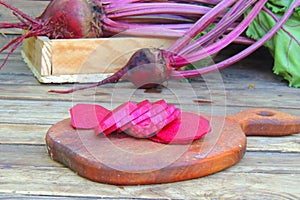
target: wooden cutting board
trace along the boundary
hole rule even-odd
[[[293,134],[300,132],[300,118],[298,117],[275,111],[262,109],[252,109],[227,117],[220,117],[204,115],[210,121],[212,129],[210,133],[188,145],[169,145],[161,144],[145,139],[137,139],[130,137],[117,135],[108,137],[104,136],[96,136],[93,130],[80,130],[72,128],[70,119],[66,119],[52,126],[49,130],[46,136],[46,142],[49,154],[51,158],[63,164],[71,169],[81,176],[97,182],[120,185],[133,185],[163,183],[179,181],[197,178],[221,171],[235,164],[241,160],[246,150],[246,135],[262,135],[277,136]]]

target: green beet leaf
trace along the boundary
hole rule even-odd
[[[274,64],[273,69],[274,73],[281,76],[289,82],[289,86],[296,87],[300,88],[300,62],[299,58],[300,52],[300,7],[298,7],[282,28],[267,42],[266,41],[265,45],[270,51],[274,59]],[[258,17],[251,23],[246,32],[247,36],[252,38],[258,40],[268,32],[276,23],[272,16],[264,11],[260,11]],[[293,1],[289,0],[269,0],[266,6],[271,11],[280,19],[289,6]]]

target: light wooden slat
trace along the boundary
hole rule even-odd
[[[8,193],[38,195],[73,196],[80,196],[83,194],[88,197],[115,197],[131,198],[135,197],[150,198],[173,198],[180,199],[205,197],[210,198],[224,198],[271,199],[276,197],[276,199],[292,198],[297,199],[300,194],[298,189],[298,184],[300,179],[299,164],[296,160],[298,155],[288,153],[283,161],[280,154],[267,154],[247,153],[243,160],[236,165],[222,172],[199,179],[168,184],[139,186],[129,186],[121,187],[96,183],[90,181],[82,178],[65,168],[55,164],[49,159],[40,156],[46,153],[38,146],[40,152],[35,162],[30,159],[9,159],[16,161],[13,163],[4,163],[0,168],[0,177],[6,177],[5,181],[1,186],[0,193]],[[48,163],[48,166],[44,166],[38,163]],[[291,185],[290,181],[296,183]],[[41,160],[38,160],[39,156]]]
[[[25,101],[21,100],[17,101],[11,100],[9,101],[1,101],[0,108],[0,115],[1,123],[3,124],[7,123],[8,124],[12,124],[16,123],[23,124],[49,124],[47,125],[53,124],[62,119],[69,117],[69,110],[72,105],[71,102],[64,103],[64,102],[56,104],[57,105],[55,109],[51,106],[55,105],[51,102],[43,101],[38,102],[32,101]]]
[[[1,144],[23,144],[40,145],[44,145],[45,143],[45,137],[46,133],[50,126],[51,125],[42,125],[22,124],[4,124],[0,123],[0,138]]]
[[[296,134],[294,135],[283,137],[276,137],[272,138],[268,137],[247,137],[247,150],[252,151],[260,151],[279,152],[300,152],[300,134]]]

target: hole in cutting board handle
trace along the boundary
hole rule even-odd
[[[229,119],[234,121],[240,124],[242,129],[247,136],[283,136],[293,134],[300,133],[300,117],[281,112],[275,110],[261,109],[248,109],[228,117]]]
[[[271,111],[263,110],[262,110],[258,112],[257,111],[257,115],[266,117],[270,117],[275,115],[275,113]]]

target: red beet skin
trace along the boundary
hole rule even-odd
[[[91,129],[97,126],[98,126],[98,121],[101,121],[110,111],[103,107],[99,105],[89,104],[77,104],[70,109],[70,113],[72,122],[72,126],[75,128],[82,129]]]
[[[92,37],[96,37],[97,35],[93,26],[93,16],[91,8],[86,0],[54,0],[49,3],[47,7],[44,11],[37,19],[43,21],[48,28],[53,30],[49,33],[48,37],[53,38],[75,38]]]
[[[170,144],[168,143],[175,144],[188,144],[192,142],[192,141],[200,138],[206,134],[210,132],[210,130],[211,130],[209,121],[203,117],[197,114],[188,112],[181,112],[180,116],[177,119],[170,123],[166,126],[154,136],[150,138],[153,141],[161,143]]]

